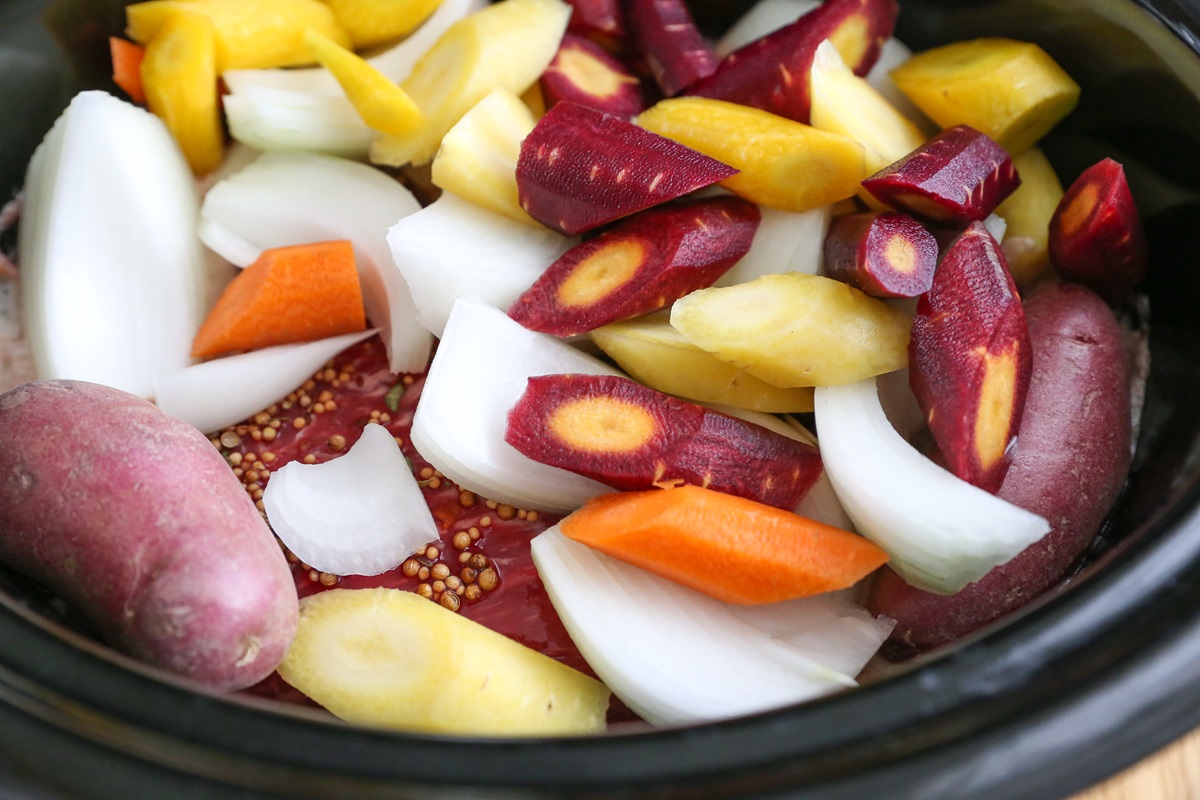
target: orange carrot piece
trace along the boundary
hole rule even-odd
[[[310,341],[366,329],[362,294],[351,243],[347,241],[328,241],[265,250],[256,261],[236,276],[225,289],[199,330],[193,342],[192,355],[201,358],[278,345]]]
[[[768,604],[850,587],[889,560],[884,550],[861,536],[737,496],[689,485],[676,488],[606,494],[594,498],[559,523],[563,535],[607,554],[728,603],[743,605]]]
[[[145,105],[146,99],[140,72],[141,64],[145,51],[144,47],[122,38],[113,36],[109,40],[113,71],[112,78],[115,84],[123,90],[133,102]]]

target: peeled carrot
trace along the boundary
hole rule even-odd
[[[265,250],[258,259],[230,282],[207,317],[193,341],[192,355],[201,358],[277,345],[310,341],[366,329],[362,294],[352,246],[349,241],[328,241]]]
[[[141,64],[145,51],[143,47],[128,40],[115,36],[109,38],[114,83],[124,91],[134,103],[144,104],[146,100],[140,72]]]
[[[594,498],[560,522],[560,530],[568,537],[614,557],[733,605],[759,605],[804,597],[850,587],[889,560],[887,554],[871,541],[852,533],[740,497],[689,485],[676,488],[606,494]]]

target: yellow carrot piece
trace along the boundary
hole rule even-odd
[[[1014,156],[1034,145],[1077,105],[1080,86],[1039,45],[1005,38],[984,38],[957,42],[920,53],[889,73],[898,88],[944,129],[964,123],[988,134]]]
[[[203,175],[215,170],[221,163],[224,149],[224,136],[219,112],[214,29],[210,19],[197,14],[181,13],[171,17],[148,44],[140,68],[141,81],[149,109],[164,122],[182,150],[194,174]]]
[[[181,12],[190,12],[210,18],[215,29],[218,73],[226,70],[290,66],[313,63],[313,56],[304,38],[306,30],[314,30],[343,45],[350,45],[350,37],[338,24],[329,8],[318,0],[150,0],[128,6],[126,12],[128,36],[139,44],[147,44],[168,20]]]
[[[310,30],[305,38],[318,62],[332,73],[356,111],[368,127],[388,135],[402,136],[418,129],[423,122],[423,115],[420,109],[404,90],[364,59],[320,33]]]
[[[371,162],[392,166],[424,165],[432,159],[443,137],[465,113],[494,89],[501,88],[517,94],[523,93],[535,82],[554,57],[571,14],[571,7],[560,0],[501,0],[467,16],[452,25],[420,59],[402,85],[425,114],[425,124],[417,131],[404,137],[380,136],[373,142],[370,154]]]
[[[871,174],[866,166],[863,146],[848,137],[824,131],[762,110],[725,101],[701,97],[676,97],[660,101],[639,115],[635,121],[639,126],[689,147],[739,170],[738,174],[720,182],[723,187],[751,201],[786,211],[803,212],[839,201],[854,194],[862,180]]]
[[[443,0],[325,0],[338,22],[347,32],[355,49],[361,49],[385,43],[406,36],[422,24],[440,4]]]

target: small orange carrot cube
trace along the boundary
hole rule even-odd
[[[192,356],[202,358],[278,345],[310,341],[366,329],[362,295],[352,245],[347,241],[330,241],[269,249],[234,279],[225,289],[193,340]]]

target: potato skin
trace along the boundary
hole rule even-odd
[[[44,583],[88,617],[105,641],[137,658],[221,692],[245,688],[268,676],[282,659],[297,627],[298,601],[290,570],[274,536],[217,450],[200,431],[169,416],[141,398],[98,384],[60,380],[28,383],[0,395],[0,561]]]
[[[1078,284],[1052,283],[1042,286],[1024,301],[1033,354],[1033,370],[1013,461],[997,496],[1047,518],[1053,529],[1043,539],[953,596],[941,596],[915,589],[886,567],[877,576],[868,603],[873,612],[898,620],[889,649],[901,652],[921,651],[949,643],[1016,609],[1055,584],[1088,547],[1126,480],[1131,460],[1131,426],[1129,374],[1120,325],[1107,305],[1094,293]]]

